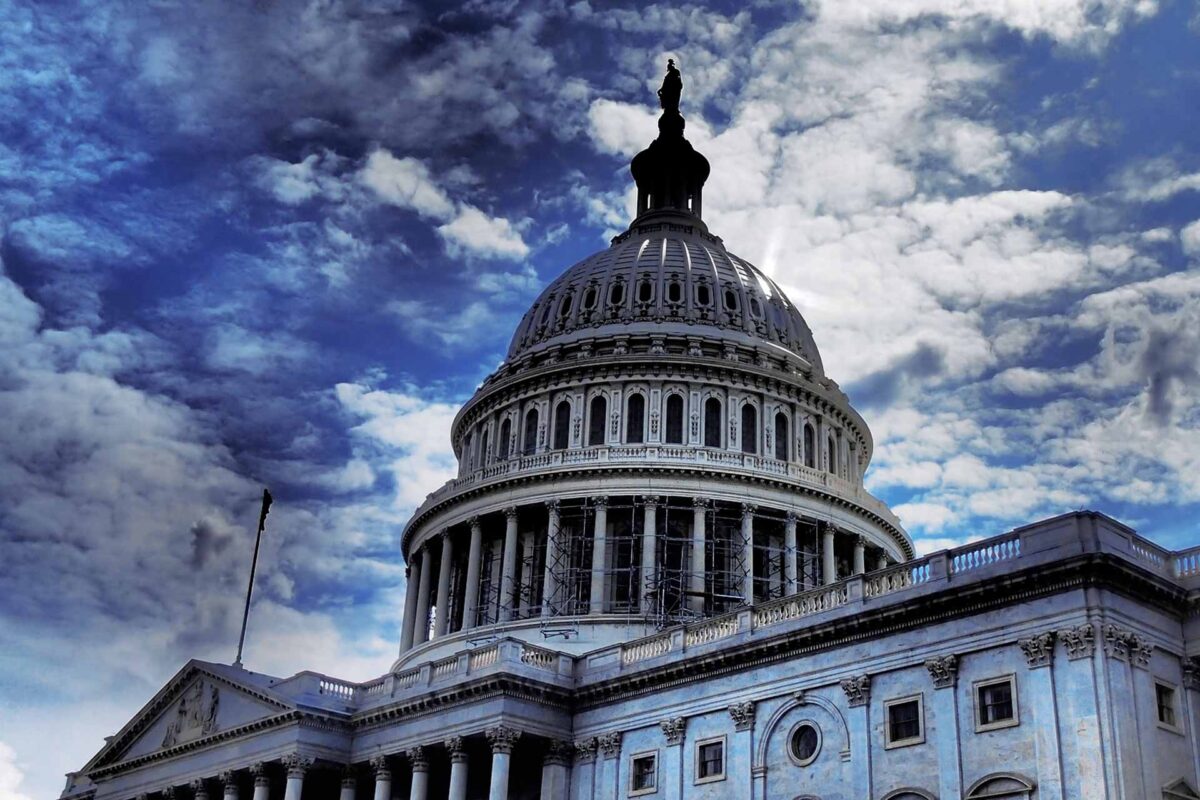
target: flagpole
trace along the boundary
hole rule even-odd
[[[263,492],[262,503],[254,548],[250,573],[238,646],[234,666],[241,667],[244,642],[245,638],[256,569],[262,534],[265,528],[266,518],[273,500],[268,490],[264,488]]]

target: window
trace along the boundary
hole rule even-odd
[[[704,408],[704,443],[706,447],[721,447],[722,437],[722,414],[721,403],[719,399],[710,397],[706,400]]]
[[[657,788],[657,754],[653,753],[633,755],[631,762],[630,779],[630,796],[634,796],[654,793]]]
[[[774,423],[774,457],[778,460],[787,461],[789,457],[789,429],[787,416],[784,413],[780,412],[775,414]]]
[[[741,449],[743,453],[754,454],[758,452],[758,437],[757,412],[754,406],[744,403],[741,410]]]
[[[974,687],[976,706],[976,732],[1012,726],[1018,724],[1014,675],[1002,678],[976,682]]]
[[[749,303],[751,316],[756,319],[762,319],[762,308],[760,303],[757,298],[751,297]]]
[[[602,396],[596,396],[591,400],[590,407],[588,446],[600,445],[604,444],[607,407],[606,399]]]
[[[696,771],[695,784],[719,781],[725,779],[725,762],[724,755],[725,737],[717,737],[698,741],[696,747]]]
[[[684,440],[683,431],[684,406],[682,395],[672,394],[667,396],[666,411],[666,442],[672,444],[682,444]]]
[[[468,433],[465,437],[463,443],[463,467],[465,471],[469,472],[472,468],[474,460],[474,454],[472,448],[473,439],[472,434]]]
[[[569,402],[565,400],[558,403],[555,409],[554,422],[554,432],[553,449],[558,450],[562,450],[567,448],[569,444],[570,428],[570,419],[571,411]]]
[[[1178,730],[1176,706],[1176,692],[1173,686],[1164,682],[1156,680],[1155,687],[1158,721],[1160,725],[1174,730]]]
[[[815,436],[815,430],[811,424],[805,423],[803,431],[804,460],[805,466],[814,469],[816,468]]]
[[[480,467],[486,466],[488,458],[489,440],[489,435],[487,430],[485,430],[480,434],[479,459],[478,463]]]
[[[726,289],[723,295],[724,306],[727,311],[736,311],[738,307],[737,294],[731,289]]]
[[[810,721],[802,721],[794,726],[788,738],[788,754],[792,761],[800,766],[806,766],[815,761],[821,749],[822,739],[819,727]]]
[[[523,434],[522,451],[522,455],[531,455],[535,453],[537,446],[538,422],[538,413],[536,409],[530,409],[526,414]]]
[[[554,298],[552,296],[547,299],[543,307],[540,321],[540,325],[544,327],[548,322],[552,308]]]
[[[638,290],[638,303],[647,304],[653,302],[654,292],[654,284],[649,280],[644,280],[639,283]]]
[[[585,292],[582,305],[583,309],[590,311],[595,307],[597,299],[597,290],[594,285],[588,287]]]
[[[624,302],[625,287],[623,281],[617,280],[611,287],[609,295],[609,306],[621,306]]]
[[[560,320],[566,320],[571,314],[573,303],[573,294],[569,293],[564,296],[564,297],[560,306],[558,315]]]
[[[677,281],[671,281],[667,286],[667,301],[676,305],[682,301],[682,285]]]
[[[506,418],[501,424],[499,438],[497,444],[497,460],[507,460],[509,457],[509,451],[511,435],[511,425],[510,420]]]
[[[885,747],[890,748],[919,744],[924,741],[923,718],[923,711],[920,694],[912,697],[902,698],[885,702],[886,727],[885,732],[886,736]]]
[[[626,443],[643,443],[644,437],[645,399],[640,393],[634,393],[628,398],[626,420]]]
[[[696,288],[696,302],[698,306],[707,307],[711,305],[711,293],[708,285],[704,283],[699,283]]]
[[[828,438],[827,445],[828,463],[827,472],[837,474],[837,464],[838,458],[836,442],[832,434]]]

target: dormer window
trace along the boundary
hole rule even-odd
[[[674,304],[679,304],[682,300],[682,285],[677,281],[670,281],[667,286],[667,302]]]
[[[654,297],[654,286],[651,280],[645,279],[640,282],[638,289],[638,302],[644,304],[648,304],[652,302]]]
[[[623,281],[615,281],[611,287],[609,295],[609,306],[619,306],[624,304],[625,286]]]
[[[565,295],[559,308],[559,312],[558,316],[560,320],[566,320],[570,316],[573,305],[573,293],[569,293]]]
[[[723,296],[724,307],[726,311],[734,312],[738,310],[738,303],[737,294],[731,289],[725,289]]]
[[[763,315],[761,305],[758,299],[754,297],[751,297],[749,303],[751,316],[756,319],[761,319]]]
[[[697,285],[696,290],[696,302],[698,306],[705,307],[710,306],[712,301],[710,287],[706,284],[702,283]]]
[[[589,286],[586,290],[583,299],[582,309],[589,311],[595,308],[598,297],[598,293],[595,286]]]

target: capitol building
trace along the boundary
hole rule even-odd
[[[280,678],[204,661],[190,661],[67,783],[63,800],[719,800],[1198,800],[1200,751],[1200,548],[1171,553],[1098,512],[1074,511],[959,548],[918,558],[899,519],[863,487],[874,444],[868,426],[830,376],[803,315],[770,278],[730,251],[703,220],[703,190],[710,164],[684,137],[679,75],[672,65],[660,94],[659,137],[632,161],[638,212],[626,231],[550,283],[519,322],[504,362],[459,411],[451,435],[460,473],[419,506],[398,542],[409,572],[398,658],[386,674],[362,684],[308,671]]]

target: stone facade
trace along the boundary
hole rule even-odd
[[[657,141],[635,160],[639,215],[609,250],[580,262],[548,287],[519,325],[506,361],[463,408],[452,427],[460,475],[422,503],[400,538],[409,573],[400,653],[388,674],[361,684],[306,671],[285,679],[200,661],[190,662],[68,782],[63,797],[82,800],[317,800],[620,799],[984,800],[1200,797],[1200,548],[1168,553],[1107,516],[1079,511],[920,559],[896,517],[862,487],[873,445],[867,426],[825,371],[808,326],[775,284],[724,247],[699,218],[708,162],[687,144],[678,110],[665,110]]]

